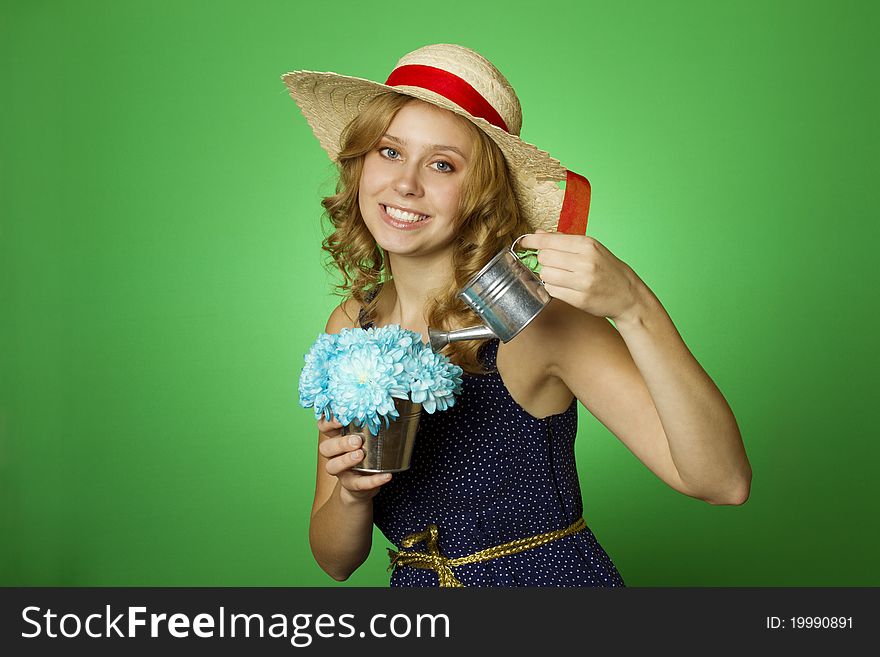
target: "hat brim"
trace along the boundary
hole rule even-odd
[[[322,147],[333,162],[337,160],[342,132],[373,97],[388,91],[404,94],[446,109],[464,117],[481,129],[496,143],[506,159],[524,217],[532,227],[551,231],[556,229],[564,193],[557,183],[566,179],[566,169],[548,153],[479,117],[474,116],[439,94],[418,87],[398,86],[393,87],[365,79],[328,72],[317,72],[300,70],[283,74],[282,79]]]

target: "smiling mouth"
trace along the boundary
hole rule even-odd
[[[381,204],[381,206],[388,216],[397,221],[412,224],[420,222],[431,217],[428,215],[417,214],[394,207]]]

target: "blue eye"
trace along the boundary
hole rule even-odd
[[[388,147],[379,148],[379,152],[383,154],[386,157],[390,159],[396,159],[399,157],[399,153],[394,148]]]
[[[434,163],[436,166],[436,170],[442,173],[449,173],[454,171],[454,167],[448,162],[444,161],[439,161]]]

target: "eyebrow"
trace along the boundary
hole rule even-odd
[[[448,150],[456,153],[466,160],[467,158],[463,152],[457,147],[449,145],[435,144],[427,145],[427,150]],[[393,142],[403,146],[407,145],[405,141],[399,138],[389,134],[385,134],[383,137]]]

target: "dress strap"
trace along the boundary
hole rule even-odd
[[[365,308],[361,306],[358,319],[358,323],[362,329],[372,328],[374,326],[374,322],[368,320]],[[366,298],[367,302],[372,301],[381,289],[383,283],[379,283],[374,289],[367,293]]]
[[[359,312],[359,316],[358,320],[359,326],[363,329],[368,329],[374,327],[374,322],[368,322],[366,313],[365,308],[361,307]]]
[[[497,355],[500,342],[500,338],[492,338],[487,340],[481,345],[478,353],[480,360],[488,371],[492,372],[496,371]]]

